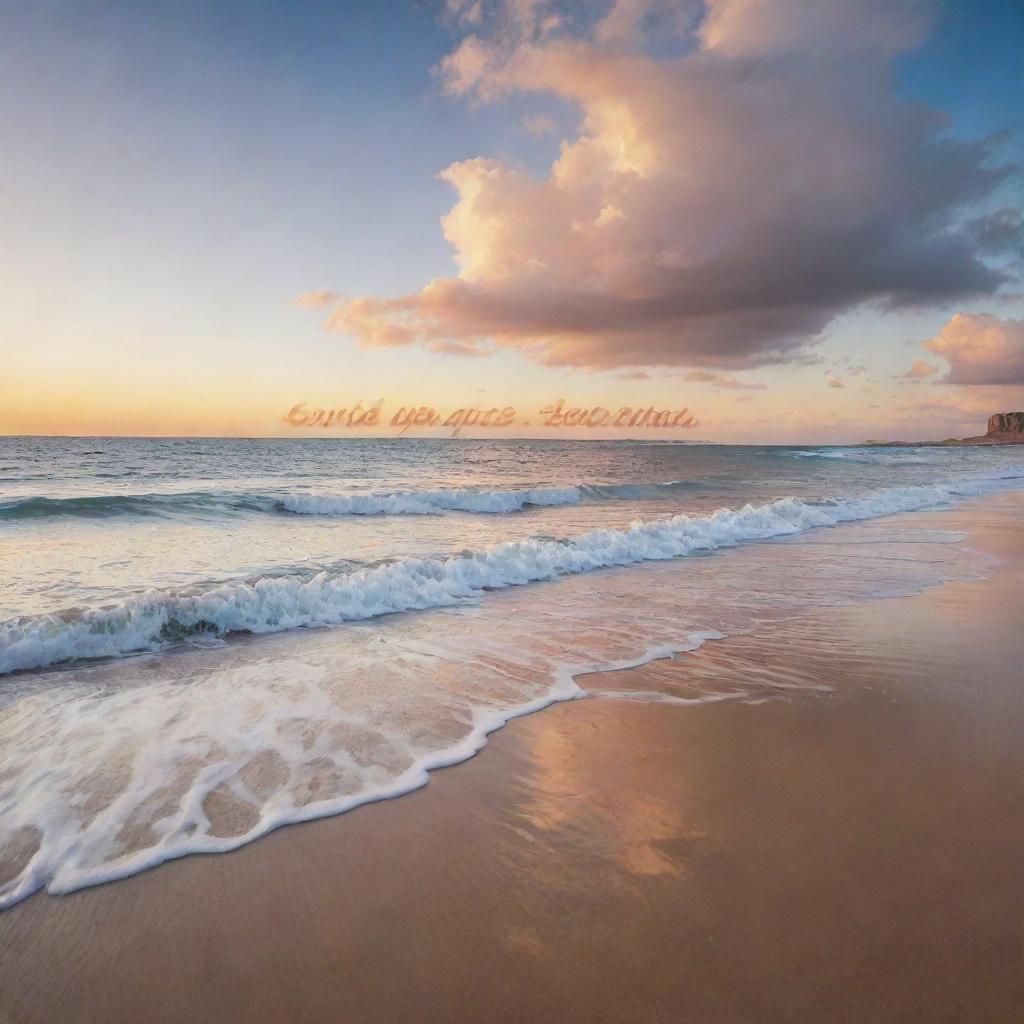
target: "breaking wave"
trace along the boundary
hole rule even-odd
[[[565,541],[538,539],[503,543],[489,550],[441,559],[405,558],[364,570],[320,573],[309,579],[292,576],[263,578],[255,582],[233,582],[197,592],[176,594],[152,590],[111,606],[62,615],[35,616],[0,622],[0,674],[46,667],[73,660],[111,657],[156,650],[194,636],[222,637],[234,633],[270,633],[304,627],[323,627],[398,612],[439,607],[477,600],[488,590],[523,585],[603,568],[671,558],[847,522],[932,507],[1008,486],[998,479],[956,484],[891,488],[849,498],[811,502],[791,498],[693,517],[681,514],[666,519],[636,523],[624,530],[598,529]]]

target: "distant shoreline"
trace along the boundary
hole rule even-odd
[[[1006,438],[997,438],[982,436],[959,439],[953,438],[940,441],[916,441],[868,440],[863,442],[861,446],[882,447],[962,447],[985,446],[1012,446],[1024,444],[1024,435]]]
[[[1024,412],[996,413],[989,418],[986,434],[961,439],[951,438],[941,441],[923,441],[911,442],[872,440],[864,441],[865,445],[884,447],[929,447],[1014,445],[1024,443]]]

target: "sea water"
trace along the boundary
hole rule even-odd
[[[0,907],[43,887],[57,893],[124,876],[185,853],[230,850],[282,824],[334,813],[423,785],[429,769],[468,758],[508,718],[587,693],[581,674],[642,663],[814,608],[910,592],[982,568],[955,534],[910,523],[899,514],[943,507],[1024,484],[1024,452],[1010,448],[778,448],[631,442],[316,439],[302,440],[0,438]],[[687,698],[625,693],[612,696],[682,704],[744,695],[710,692]]]

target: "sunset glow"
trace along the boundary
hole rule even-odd
[[[539,411],[560,398],[572,407],[688,408],[696,422],[678,436],[721,441],[857,441],[873,435],[907,439],[977,432],[989,411],[1024,402],[1024,303],[1021,286],[1020,136],[1008,133],[1024,83],[1009,41],[1022,28],[1020,7],[832,2],[714,0],[702,5],[621,1],[584,7],[450,1],[426,11],[400,3],[315,10],[109,8],[103,18],[42,4],[7,8],[0,46],[5,236],[0,255],[0,431],[11,434],[288,435],[333,429],[297,427],[286,416],[298,404],[324,411],[383,401],[389,409],[515,408],[515,418],[485,435],[544,436]],[[565,428],[569,436],[623,436],[624,428]],[[393,432],[387,417],[377,427],[343,432]]]

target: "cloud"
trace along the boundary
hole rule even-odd
[[[489,349],[479,346],[457,342],[433,341],[427,344],[430,350],[438,353],[470,358],[481,358],[494,354]]]
[[[966,385],[1024,385],[1024,319],[1004,319],[985,314],[961,314],[953,316],[937,335],[922,344],[925,349],[946,359],[950,367],[949,372],[941,379],[943,383]]]
[[[1000,255],[1011,252],[1024,257],[1024,214],[1021,210],[1011,207],[1004,207],[990,214],[970,220],[967,230],[972,233],[976,246],[980,252],[992,255]]]
[[[803,366],[813,366],[822,365],[825,361],[824,357],[820,353],[808,352],[802,352],[797,354],[792,358],[787,361],[794,365]]]
[[[482,0],[445,0],[444,8],[447,15],[455,23],[464,26],[476,26],[483,20],[483,5]]]
[[[699,21],[700,3],[679,3],[672,0],[615,0],[597,24],[594,33],[594,40],[603,46],[625,48],[640,46],[649,38],[664,40],[681,37],[694,30]]]
[[[930,27],[935,7],[934,3],[894,0],[769,0],[709,0],[700,32],[706,50],[734,56],[765,56],[797,53],[811,48],[826,52],[830,50],[851,53],[893,55],[922,43]]]
[[[909,389],[902,392],[903,401],[898,404],[886,404],[883,422],[890,424],[887,434],[896,431],[903,439],[914,440],[972,436],[984,433],[989,416],[994,412],[1020,408],[1021,392],[1020,387],[948,388],[929,388],[924,391]]]
[[[845,385],[842,380],[834,377],[828,379],[828,387],[835,389],[845,389]]]
[[[323,308],[335,304],[341,300],[342,296],[333,291],[325,290],[313,290],[299,295],[293,300],[295,305],[305,308]]]
[[[733,390],[765,390],[768,386],[759,382],[746,382],[733,377],[710,371],[702,370],[696,370],[682,374],[682,380],[689,382],[699,382],[708,383],[717,388]]]
[[[552,134],[555,130],[556,126],[554,121],[549,117],[545,115],[524,115],[521,119],[521,124],[524,130],[530,135],[536,138],[540,138]]]
[[[916,360],[912,365],[910,369],[903,373],[893,375],[893,379],[913,381],[918,381],[934,375],[938,372],[939,367],[923,360]]]
[[[620,0],[587,28],[540,0],[511,0],[487,12],[437,69],[445,92],[479,103],[496,102],[512,94],[537,94],[576,107],[580,123],[544,177],[489,156],[455,162],[441,173],[458,198],[441,223],[459,269],[415,292],[391,298],[358,298],[338,308],[329,324],[370,346],[488,342],[548,365],[586,368],[681,366],[730,369],[814,359],[809,349],[835,316],[866,301],[894,308],[923,306],[994,293],[1006,276],[982,261],[982,229],[965,226],[965,209],[989,196],[1011,171],[995,165],[996,140],[966,142],[948,136],[942,114],[898,100],[892,91],[890,61],[923,38],[929,22],[928,5],[911,0],[713,0],[704,5],[663,0]],[[657,57],[649,53],[650,25],[670,25],[676,46],[659,39]]]

